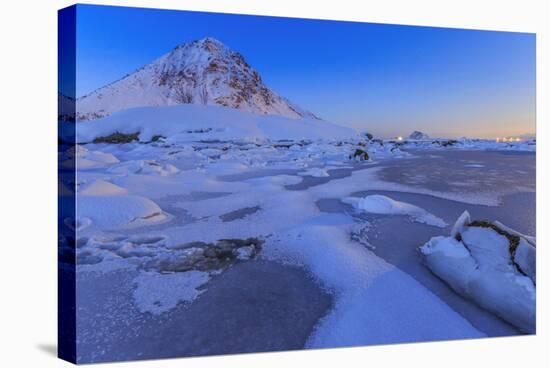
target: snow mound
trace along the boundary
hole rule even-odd
[[[61,163],[62,167],[69,168],[77,168],[78,170],[104,168],[120,162],[114,155],[96,150],[92,151],[80,145],[76,145],[70,148],[65,154],[65,158]]]
[[[453,236],[447,237],[437,236],[418,248],[425,264],[432,272],[446,282],[459,294],[472,300],[482,307],[494,313],[526,333],[535,333],[536,325],[536,302],[535,265],[536,251],[534,243],[519,233],[507,231],[496,223],[489,223],[481,221],[470,222],[469,215],[466,211],[458,220],[452,231]]]
[[[158,205],[149,199],[144,197],[133,195],[129,195],[127,189],[101,179],[97,179],[90,182],[84,182],[79,185],[77,193],[77,219],[76,224],[77,228],[82,229],[93,224],[97,227],[103,229],[110,229],[143,225],[160,221],[166,219],[166,216]]]
[[[132,160],[112,166],[107,170],[109,173],[121,175],[135,174],[150,175],[154,175],[167,176],[178,173],[180,171],[176,167],[170,164],[164,164],[159,162],[155,160]]]
[[[262,141],[295,140],[338,140],[352,138],[358,136],[355,130],[317,119],[294,119],[273,115],[260,115],[229,108],[217,106],[187,105],[156,107],[144,107],[129,109],[98,120],[79,123],[77,129],[77,142],[82,143],[91,142],[96,138],[108,136],[115,133],[130,134],[139,133],[139,141],[148,142],[152,140],[154,136],[162,136],[167,137],[169,141],[228,141],[232,140],[253,142]]]
[[[133,195],[77,195],[77,222],[86,222],[91,220],[92,224],[101,229],[111,229],[138,226],[159,222],[166,219],[167,217],[156,203],[147,198]]]
[[[442,219],[432,214],[421,208],[405,202],[397,201],[383,195],[370,195],[363,198],[348,197],[341,200],[345,203],[350,204],[357,210],[373,214],[394,215],[405,215],[410,217],[417,222],[438,227],[446,227],[447,225]]]
[[[109,182],[99,179],[93,181],[90,183],[84,183],[79,186],[78,191],[78,195],[94,196],[119,195],[126,194],[127,190],[123,188]]]

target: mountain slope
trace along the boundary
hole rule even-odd
[[[228,141],[259,142],[288,140],[295,141],[307,140],[312,141],[325,141],[348,140],[356,138],[358,134],[352,129],[322,120],[309,118],[293,119],[276,115],[261,115],[221,106],[208,106],[189,104],[173,106],[149,107],[132,108],[115,113],[110,116],[80,124],[77,130],[77,143],[92,143],[96,138],[105,137],[115,134],[122,134],[136,136],[143,142],[149,142],[156,136],[162,136],[172,142],[192,142],[207,141],[224,142]]]
[[[240,54],[231,50],[219,41],[212,38],[206,38],[179,46],[164,56],[117,81],[99,89],[77,100],[77,115],[79,120],[90,120],[110,115],[115,112],[135,107],[176,105],[183,104],[220,105],[258,114],[280,115],[291,118],[318,118],[312,113],[302,109],[269,89],[255,70],[251,68]]]

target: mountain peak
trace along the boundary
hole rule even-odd
[[[226,47],[222,42],[215,38],[211,37],[206,37],[196,41],[199,42],[197,43],[204,45],[215,45],[219,47]]]
[[[206,37],[201,39],[181,44],[175,47],[174,51],[175,50],[186,48],[191,49],[189,48],[201,49],[210,53],[214,52],[218,52],[224,50],[229,50],[229,48],[223,43],[217,39],[212,37]]]
[[[247,63],[242,55],[230,49],[220,41],[211,37],[201,39],[180,45],[151,63],[118,81],[97,90],[79,99],[77,103],[77,115],[80,120],[89,120],[109,115],[115,112],[134,107],[187,104],[220,105],[259,114],[270,114],[296,118],[318,118],[313,114],[300,108],[271,90],[264,84],[258,72]]]

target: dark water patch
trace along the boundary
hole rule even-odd
[[[224,222],[229,222],[244,218],[249,215],[253,214],[259,211],[262,208],[259,206],[255,206],[251,207],[247,207],[235,210],[225,214],[219,215],[220,219]]]
[[[300,191],[309,189],[309,188],[327,183],[333,180],[345,178],[351,176],[354,171],[356,171],[379,166],[385,161],[380,161],[376,162],[362,162],[364,163],[349,162],[350,167],[342,168],[338,168],[327,170],[329,177],[324,177],[304,176],[303,179],[300,183],[288,185],[284,186],[286,190],[296,190]]]
[[[174,202],[175,201],[197,201],[210,199],[224,197],[232,194],[232,192],[209,192],[197,191],[193,191],[186,195],[170,196],[164,197],[164,199]]]
[[[378,172],[380,179],[390,182],[437,191],[457,193],[471,193],[496,192],[507,193],[526,189],[535,190],[536,155],[523,152],[477,151],[412,151],[414,157],[406,160],[390,161]],[[472,164],[481,165],[484,167],[467,167]]]
[[[156,316],[138,311],[132,301],[132,280],[137,274],[133,271],[117,271],[102,275],[87,274],[79,276],[78,301],[78,354],[80,363],[149,359],[302,349],[318,321],[327,314],[332,305],[332,298],[303,269],[262,260],[257,260],[237,264],[213,279],[206,285],[206,290],[192,304],[181,304],[167,312]]]
[[[353,213],[352,205],[344,204],[340,199],[334,198],[324,198],[317,201],[316,204],[318,208],[321,212],[330,213]]]
[[[344,178],[350,176],[354,169],[348,168],[338,168],[336,169],[328,170],[329,177],[324,177],[304,176],[302,181],[296,184],[286,185],[284,189],[291,190],[306,190],[314,186],[324,184],[332,180]]]

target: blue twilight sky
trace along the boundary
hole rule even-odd
[[[362,130],[368,130],[379,136],[407,135],[414,130],[421,130],[433,136],[460,136],[495,137],[535,132],[535,34],[467,30],[253,16],[132,8],[79,5],[77,12],[77,96],[84,95],[129,73],[168,52],[177,45],[208,36],[216,38],[243,55],[250,65],[258,71],[266,84],[278,93],[327,120]]]

